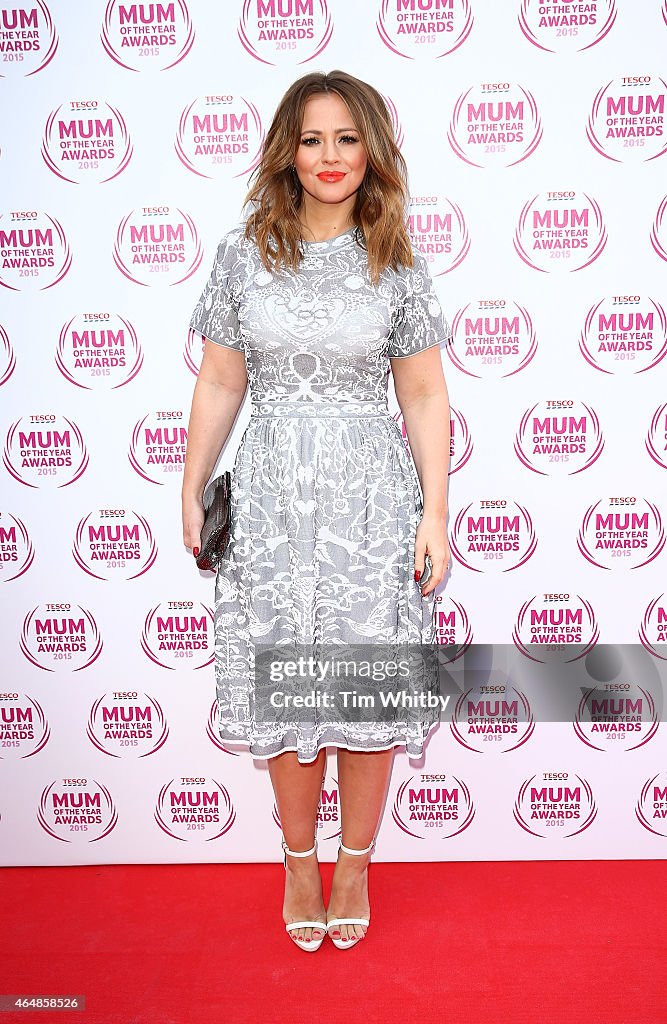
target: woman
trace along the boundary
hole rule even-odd
[[[207,282],[189,324],[207,340],[191,409],[182,495],[184,543],[198,555],[203,517],[202,496],[250,383],[251,415],[232,469],[232,529],[215,587],[216,684],[221,738],[248,743],[252,756],[267,759],[282,827],[286,874],[283,917],[288,932],[302,950],[317,950],[327,930],[338,948],[349,948],[366,935],[369,918],[367,867],[398,744],[417,758],[437,714],[416,711],[380,721],[332,720],[325,711],[310,712],[308,722],[260,709],[254,678],[254,643],[320,645],[434,642],[434,590],[443,579],[450,559],[446,529],[449,446],[449,406],[439,347],[451,334],[433,289],[426,261],[406,234],[407,174],[384,100],[373,87],[343,72],[306,74],[289,88],[275,113],[246,203],[251,213],[222,238]],[[337,747],[342,832],[328,911],[324,906],[314,838],[328,744]],[[387,382],[390,364],[413,456],[387,406]],[[418,585],[428,560],[432,573]]]

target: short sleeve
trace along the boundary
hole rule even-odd
[[[240,229],[233,229],[222,238],[218,245],[209,277],[193,311],[189,324],[191,328],[216,344],[242,351],[244,349],[243,338],[238,317],[238,308],[243,286],[243,268],[240,249]]]
[[[388,341],[387,355],[392,358],[408,357],[433,346],[452,341],[451,327],[444,314],[435,291],[427,262],[420,250],[413,246],[413,268],[402,268],[399,278],[400,298],[393,315]]]

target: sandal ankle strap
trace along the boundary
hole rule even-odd
[[[374,836],[370,844],[367,848],[360,850],[351,849],[342,843],[342,837],[339,837],[339,849],[350,855],[362,855],[371,852],[375,845],[376,839]]]
[[[316,851],[317,845],[317,838],[314,839],[314,844],[312,848],[306,851],[300,852],[294,851],[289,848],[283,836],[281,844],[285,854],[296,857],[305,857],[311,855]]]

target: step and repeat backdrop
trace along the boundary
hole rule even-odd
[[[181,538],[180,489],[191,399],[203,341],[188,331],[189,316],[208,275],[219,237],[235,224],[277,102],[290,83],[310,70],[342,69],[375,85],[387,100],[410,172],[411,236],[426,256],[454,336],[441,355],[453,410],[449,504],[453,569],[437,593],[438,641],[458,654],[492,643],[523,660],[521,679],[476,678],[451,702],[419,762],[398,751],[375,856],[379,861],[664,858],[667,854],[667,756],[661,694],[667,655],[666,521],[667,517],[667,5],[655,0],[511,0],[261,0],[68,3],[64,0],[0,3],[0,352],[2,676],[0,687],[0,843],[4,865],[280,860],[280,826],[266,763],[223,744],[217,734],[213,657],[213,574],[198,572]],[[628,644],[554,722],[531,707],[530,674]],[[334,859],[340,826],[335,750],[330,748],[318,823],[321,857]],[[217,467],[230,468],[250,412],[247,398]],[[391,409],[403,425],[390,381]]]

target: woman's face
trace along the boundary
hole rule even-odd
[[[339,204],[352,196],[360,186],[367,168],[367,154],[348,108],[342,99],[336,93],[325,93],[312,96],[306,101],[299,144],[294,162],[299,179],[305,191],[314,199],[325,204]]]

